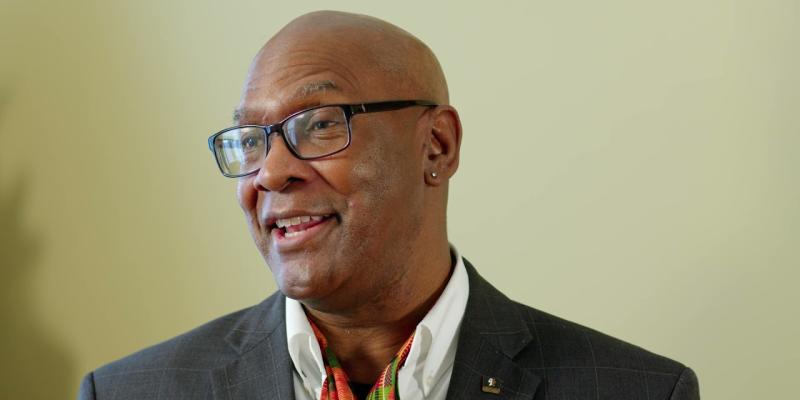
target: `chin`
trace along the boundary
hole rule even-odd
[[[281,293],[287,297],[302,302],[312,300],[315,298],[316,291],[312,288],[305,286],[301,286],[285,284],[280,284],[279,282],[278,287]]]
[[[279,290],[287,297],[300,301],[309,301],[320,297],[324,289],[324,285],[315,284],[313,278],[305,271],[303,267],[283,265],[280,271],[273,268],[273,275]],[[286,271],[287,267],[291,271]]]

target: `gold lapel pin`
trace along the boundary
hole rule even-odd
[[[500,384],[497,378],[491,377],[482,377],[482,385],[481,390],[486,393],[499,394],[500,392]]]

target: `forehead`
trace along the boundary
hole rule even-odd
[[[341,93],[342,89],[334,82],[330,80],[318,80],[301,84],[287,100],[282,102],[289,109],[297,108],[298,110],[317,106],[325,103],[320,98],[330,97],[329,92],[334,92]],[[244,101],[234,110],[232,118],[235,124],[244,121],[251,121],[265,118],[270,106],[263,104],[259,106],[257,101]],[[257,95],[253,98],[258,99]]]
[[[350,46],[328,40],[311,41],[307,40],[299,43],[286,43],[279,45],[265,46],[253,62],[246,81],[241,101],[234,115],[237,121],[266,123],[278,121],[292,112],[322,104],[361,102],[382,96],[383,88],[380,75],[374,69],[368,68],[369,62],[367,57],[361,56]]]

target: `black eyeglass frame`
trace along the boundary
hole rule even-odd
[[[208,137],[208,145],[222,174],[226,177],[234,178],[241,177],[256,173],[260,169],[241,174],[229,174],[225,172],[214,144],[218,136],[230,131],[243,128],[260,128],[264,130],[265,138],[265,158],[271,148],[269,138],[272,133],[278,132],[286,146],[295,157],[301,160],[311,160],[326,157],[343,151],[349,147],[352,138],[351,127],[351,117],[359,114],[397,110],[415,106],[436,107],[437,103],[426,100],[397,100],[355,104],[325,104],[302,110],[290,114],[278,123],[267,125],[240,125],[224,129]],[[347,143],[340,149],[321,155],[306,157],[301,156],[287,138],[283,126],[289,119],[306,112],[327,107],[337,107],[341,108],[345,116],[347,127]]]

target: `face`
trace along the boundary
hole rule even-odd
[[[346,308],[368,301],[401,280],[422,224],[424,157],[425,108],[413,107],[395,111],[355,115],[351,121],[352,140],[349,147],[340,153],[316,160],[300,160],[293,157],[280,137],[273,137],[271,150],[258,173],[241,178],[238,183],[238,198],[257,246],[272,271],[280,290],[288,296],[322,309]],[[274,50],[263,50],[250,72],[241,104],[241,124],[270,124],[281,120],[291,113],[321,104],[343,104],[406,98],[404,94],[391,94],[392,86],[369,69],[346,61],[364,59],[334,46],[326,46],[318,41],[308,45],[279,46]],[[327,87],[318,82],[333,82],[337,88]]]

